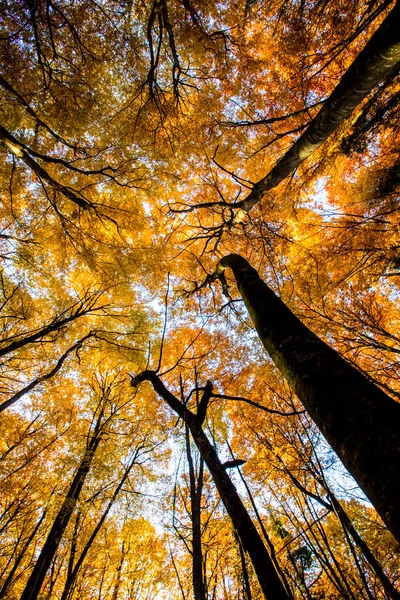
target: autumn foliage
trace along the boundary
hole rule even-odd
[[[222,283],[213,276],[218,260],[232,253],[242,255],[299,320],[395,402],[399,402],[400,184],[399,137],[400,1],[236,0],[221,2],[186,0],[108,1],[14,0],[1,2],[0,252],[0,598],[15,600],[272,599],[345,600],[399,599],[399,546],[338,458],[262,346],[230,272]]]

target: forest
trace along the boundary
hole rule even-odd
[[[1,30],[0,127],[0,600],[400,600],[400,78],[400,0],[0,0]]]

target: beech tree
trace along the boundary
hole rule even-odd
[[[370,499],[395,536],[400,540],[400,526],[397,522],[400,511],[395,499],[399,497],[398,465],[400,444],[396,415],[400,415],[400,405],[378,388],[303,325],[271,291],[245,259],[237,255],[229,255],[218,263],[214,278],[220,277],[226,288],[224,270],[229,267],[233,270],[238,287],[264,347],[288,381],[328,441]]]

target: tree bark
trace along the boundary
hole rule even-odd
[[[265,349],[287,380],[328,442],[350,472],[398,541],[400,540],[400,405],[382,391],[307,328],[286,306],[260,278],[256,270],[241,256],[232,254],[224,258],[218,263],[216,275],[222,277],[224,269],[229,267],[233,270],[239,290]]]

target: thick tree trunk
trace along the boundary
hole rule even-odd
[[[391,75],[398,67],[400,63],[400,0],[397,1],[394,7],[357,57],[342,78],[315,118],[311,122],[307,129],[265,177],[255,184],[248,196],[235,205],[239,210],[231,222],[240,223],[254,205],[261,201],[267,191],[274,188],[296,169],[298,165],[322,145],[328,138],[351,114],[356,107],[384,78]]]
[[[199,404],[198,415],[193,414],[170,392],[166,388],[160,379],[154,371],[144,371],[136,377],[132,377],[132,386],[137,387],[141,382],[146,380],[150,381],[154,389],[183,420],[187,424],[196,445],[212,477],[224,505],[242,544],[244,551],[248,552],[258,579],[266,600],[290,600],[276,572],[270,557],[259,534],[237,492],[230,478],[222,465],[214,448],[203,431],[202,426],[203,419],[199,415],[205,414],[206,406],[202,399]]]
[[[233,271],[241,294],[263,344],[272,359],[281,371],[329,443],[370,500],[395,537],[400,542],[400,405],[378,388],[308,329],[285,305],[261,279],[256,271],[239,255],[229,255],[218,262],[217,273],[222,276],[225,268],[230,267]]]

